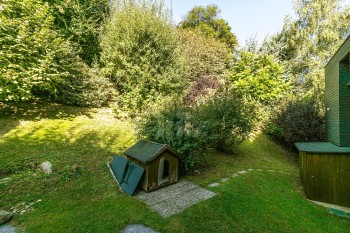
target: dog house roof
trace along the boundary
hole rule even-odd
[[[168,145],[166,144],[161,144],[153,142],[141,140],[132,146],[124,152],[124,154],[139,161],[143,163],[149,163],[159,155],[165,151],[167,150],[168,151],[180,159],[180,155],[173,149]]]

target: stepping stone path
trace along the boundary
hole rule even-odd
[[[206,189],[200,187],[186,180],[181,180],[175,184],[171,185],[155,191],[147,193],[148,192],[139,192],[135,197],[144,202],[148,205],[154,210],[158,212],[162,217],[166,218],[179,213],[188,208],[200,202],[208,199],[216,195],[215,193]]]
[[[211,187],[214,187],[219,186],[219,183],[212,183],[207,186]]]
[[[223,183],[228,181],[229,179],[230,178],[234,178],[244,174],[247,174],[248,172],[257,171],[264,171],[261,169],[251,169],[250,167],[250,169],[239,171],[236,173],[231,174],[230,177],[225,178],[227,177],[225,177],[220,179],[221,182]],[[292,175],[292,174],[287,172],[275,170],[267,170],[265,171],[272,172],[276,172],[286,174]],[[220,183],[215,182],[210,184],[209,183],[208,187],[216,187],[220,185]]]
[[[126,228],[125,228],[120,232],[123,233],[157,233],[157,232],[150,228],[140,224],[130,224],[132,225],[127,225]]]

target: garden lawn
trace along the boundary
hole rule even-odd
[[[132,123],[115,119],[111,110],[107,108],[93,109],[70,107],[53,104],[28,104],[28,108],[24,106],[17,108],[15,112],[2,113],[0,117],[0,178],[11,178],[9,182],[0,185],[0,209],[9,210],[16,205],[19,209],[23,204],[36,203],[21,215],[17,213],[12,223],[21,227],[27,232],[117,232],[129,224],[139,223],[144,224],[160,232],[343,232],[350,232],[350,220],[342,219],[327,213],[326,209],[315,205],[305,199],[298,177],[298,165],[294,155],[286,151],[263,136],[259,135],[242,144],[233,155],[212,153],[207,159],[210,165],[206,170],[186,178],[201,186],[217,193],[215,197],[192,207],[177,215],[164,219],[140,201],[119,191],[106,166],[106,161],[111,161],[113,154],[120,153],[136,141],[135,133]],[[53,174],[45,175],[37,171],[37,165],[45,161],[50,161],[53,166]],[[219,181],[235,172],[253,170],[224,182]],[[216,187],[207,187],[212,182],[221,183]]]

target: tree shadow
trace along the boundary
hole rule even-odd
[[[39,102],[27,102],[8,105],[6,107],[0,108],[0,137],[4,135],[10,131],[18,126],[21,121],[38,121],[42,119],[68,119],[83,115],[92,118],[92,113],[96,111],[96,109],[84,107],[69,106],[63,105],[57,103],[45,101],[41,101]]]

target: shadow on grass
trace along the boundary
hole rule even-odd
[[[4,108],[0,108],[0,137],[4,135],[13,129],[17,127],[20,121],[38,121],[42,119],[67,119],[72,118],[83,115],[86,116],[91,117],[91,113],[93,112],[93,109],[84,107],[68,106],[63,105],[52,102],[28,102],[8,105]]]

